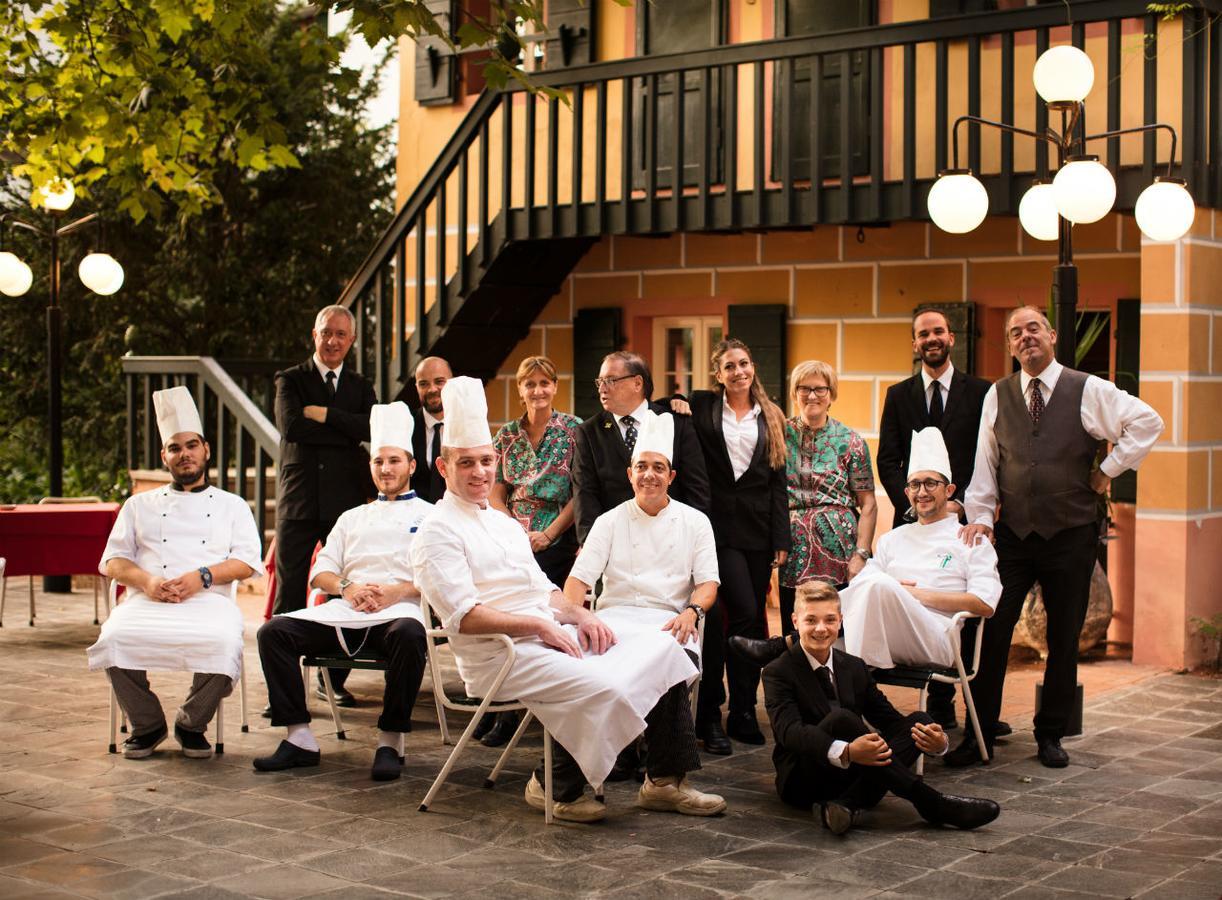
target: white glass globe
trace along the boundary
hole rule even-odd
[[[1042,99],[1049,103],[1079,102],[1085,99],[1093,86],[1094,76],[1093,64],[1085,52],[1071,45],[1063,45],[1050,48],[1037,59],[1033,71],[1034,86]]]
[[[970,232],[980,225],[988,211],[988,194],[982,183],[967,170],[956,170],[940,175],[930,190],[927,200],[927,207],[931,218],[940,229],[949,233],[960,234]]]
[[[78,274],[82,282],[91,290],[100,295],[112,295],[123,285],[124,274],[122,267],[111,255],[103,253],[91,253],[82,259],[78,267]]]
[[[1141,192],[1135,206],[1135,217],[1140,230],[1150,239],[1160,241],[1174,241],[1183,236],[1192,225],[1195,215],[1195,204],[1184,183],[1176,179],[1157,179]]]
[[[11,252],[3,251],[0,255],[0,291],[6,295],[15,297],[25,294],[32,284],[33,276],[31,268]]]
[[[42,205],[49,210],[60,212],[65,211],[71,207],[75,197],[75,190],[71,180],[64,178],[57,178],[41,186],[38,190]]]
[[[1056,174],[1052,184],[1056,206],[1060,215],[1075,224],[1087,224],[1100,220],[1111,211],[1116,195],[1116,184],[1111,172],[1094,157],[1081,157],[1069,160]]]
[[[1022,228],[1034,239],[1044,241],[1056,241],[1059,236],[1059,215],[1054,197],[1052,184],[1040,182],[1028,189],[1021,199],[1018,212]]]

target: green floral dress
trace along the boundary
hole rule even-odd
[[[875,490],[868,447],[859,434],[831,418],[818,430],[810,428],[797,416],[786,421],[786,465],[792,549],[780,576],[782,585],[792,588],[817,578],[837,585],[848,580],[847,563],[855,547],[858,521],[855,492]]]
[[[553,410],[537,450],[531,444],[522,419],[507,422],[496,435],[495,446],[498,453],[496,481],[507,485],[507,504],[512,515],[529,531],[543,531],[556,520],[560,512],[572,497],[572,468],[575,450],[576,430],[582,419]]]

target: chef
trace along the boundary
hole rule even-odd
[[[272,713],[272,724],[287,726],[287,735],[274,754],[252,761],[258,771],[274,771],[320,764],[320,748],[310,728],[299,662],[301,655],[373,656],[387,661],[382,713],[377,724],[380,732],[370,777],[378,781],[394,780],[401,774],[405,732],[411,731],[411,715],[427,659],[424,622],[410,564],[410,548],[415,533],[433,507],[407,488],[416,464],[411,453],[414,424],[406,403],[373,405],[370,417],[371,445],[370,474],[379,493],[376,501],[350,509],[340,515],[311,571],[310,586],[334,598],[325,603],[274,617],[259,629],[258,642]]]
[[[891,668],[897,663],[955,667],[954,650],[950,635],[953,614],[961,611],[987,618],[993,614],[1001,595],[996,552],[987,538],[968,546],[960,539],[957,515],[946,508],[954,492],[948,455],[941,431],[932,426],[913,433],[905,493],[918,519],[882,535],[873,558],[840,594],[846,650],[876,668]]]
[[[506,656],[498,643],[473,639],[476,635],[503,634],[515,639],[515,660],[495,699],[521,699],[558,742],[553,775],[555,818],[588,823],[605,817],[605,805],[583,793],[585,783],[602,784],[620,750],[655,722],[665,727],[674,724],[688,685],[698,676],[695,665],[670,634],[660,629],[620,637],[589,611],[567,601],[563,593],[545,577],[534,560],[526,534],[514,520],[490,506],[486,499],[494,482],[496,461],[483,386],[477,379],[457,377],[442,388],[446,420],[439,470],[446,481],[446,492],[412,544],[413,567],[421,592],[455,635],[451,642],[468,694],[478,697],[489,689]],[[724,809],[722,798],[697,792],[678,771],[663,773],[643,787],[637,803],[645,808],[708,815]],[[525,788],[526,803],[541,810],[545,802],[538,770]]]
[[[231,693],[234,681],[240,676],[243,645],[243,616],[231,597],[230,583],[263,572],[259,537],[249,505],[241,497],[215,488],[206,481],[210,453],[199,414],[187,387],[177,386],[152,395],[162,445],[161,457],[171,476],[171,485],[132,496],[123,506],[110,535],[98,571],[126,586],[129,595],[108,617],[95,644],[87,650],[90,670],[105,669],[131,728],[123,753],[129,759],[147,758],[169,735],[159,698],[150,690],[146,670],[195,672],[189,694],[176,715],[174,735],[187,758],[209,758],[214,751],[203,734],[220,701]]]

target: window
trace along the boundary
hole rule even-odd
[[[655,385],[654,399],[678,393],[689,395],[692,390],[709,389],[712,384],[710,357],[713,349],[723,337],[723,321],[721,316],[694,316],[690,317],[658,317],[653,320],[653,362],[652,367]]]

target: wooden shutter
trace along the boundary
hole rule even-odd
[[[784,409],[788,375],[786,342],[788,307],[782,304],[767,304],[763,305],[730,305],[727,310],[728,326],[728,337],[738,338],[749,346],[757,375],[767,389],[770,397]]]
[[[545,68],[551,70],[571,66],[587,65],[595,61],[595,38],[596,0],[548,0],[545,19],[549,32],[545,45]]]
[[[422,106],[444,105],[455,102],[457,94],[457,58],[442,39],[429,35],[420,37],[416,42],[415,65],[415,100]],[[426,0],[425,5],[433,13],[442,28],[453,38],[455,0]]]
[[[601,408],[593,382],[598,375],[602,360],[607,354],[621,349],[623,343],[622,312],[621,308],[591,308],[577,311],[573,324],[574,366],[574,408],[573,413],[584,420],[596,414]]]

